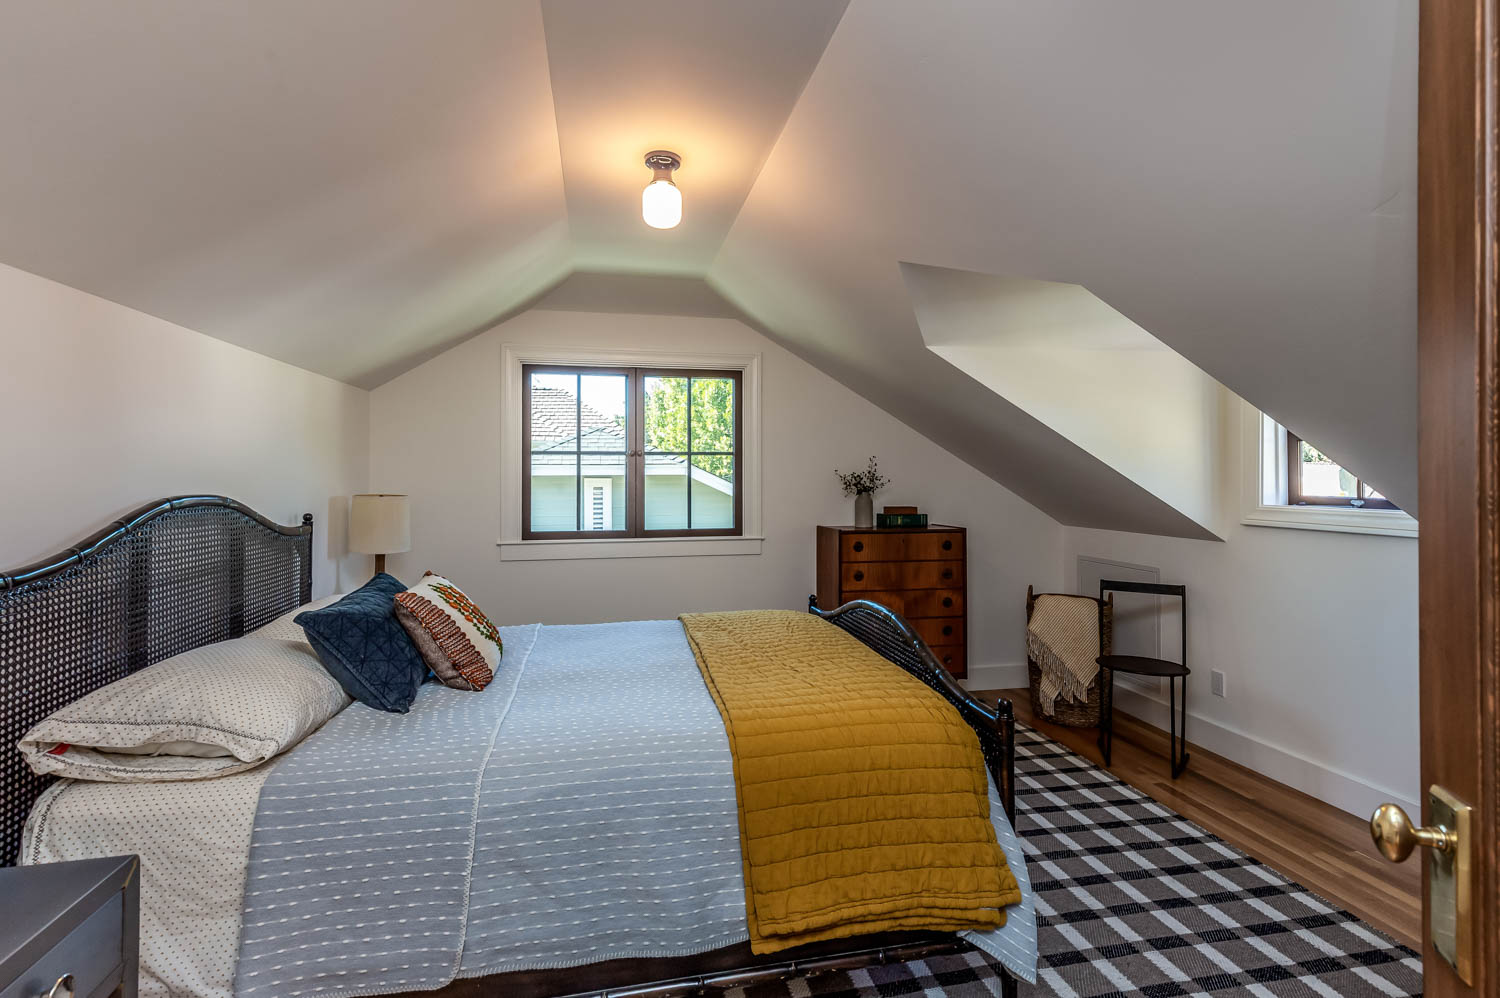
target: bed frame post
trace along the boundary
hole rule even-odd
[[[312,601],[312,564],[314,548],[313,544],[314,534],[314,522],[313,513],[305,512],[302,518],[302,531],[306,534],[307,540],[306,554],[308,561],[306,568],[301,573],[299,578],[300,592],[300,603],[304,605]]]

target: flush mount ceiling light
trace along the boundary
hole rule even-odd
[[[672,180],[672,173],[681,166],[680,157],[672,151],[658,150],[646,154],[645,165],[653,171],[653,179],[644,189],[642,197],[642,212],[644,221],[653,228],[668,229],[676,226],[680,223],[682,212],[682,201],[680,191]]]

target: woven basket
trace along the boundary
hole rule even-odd
[[[1027,671],[1032,709],[1035,717],[1070,727],[1100,727],[1110,677],[1107,670],[1102,667],[1087,691],[1087,699],[1081,703],[1064,696],[1059,696],[1054,703],[1054,712],[1050,715],[1043,712],[1040,694],[1041,668],[1028,654]],[[1100,656],[1110,654],[1112,646],[1112,595],[1103,601],[1093,597],[1077,596],[1072,598],[1089,599],[1099,605]],[[1028,587],[1026,607],[1026,617],[1028,625],[1032,616],[1037,595]]]

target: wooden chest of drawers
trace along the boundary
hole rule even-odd
[[[831,609],[852,599],[868,599],[896,611],[912,625],[956,678],[966,676],[966,533],[963,527],[937,525],[919,529],[870,529],[819,525],[817,532],[817,594],[820,607]]]

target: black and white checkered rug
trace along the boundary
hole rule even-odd
[[[1422,994],[1420,956],[1258,862],[1044,736],[1017,727],[1018,823],[1036,896],[1040,958],[1038,985],[1020,984],[1020,994],[1066,998],[1118,998],[1245,994],[1266,998],[1403,998]],[[977,951],[916,962],[786,981],[740,991],[735,998],[866,998],[902,996],[976,996],[1000,994],[999,970]]]

